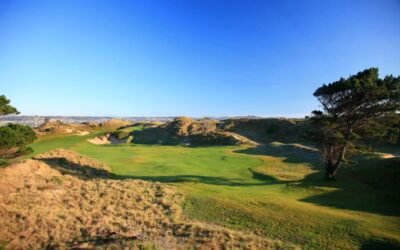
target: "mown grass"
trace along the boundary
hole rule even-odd
[[[320,159],[317,153],[311,149],[292,144],[274,143],[254,148],[236,147],[200,147],[192,148],[176,146],[142,145],[134,144],[112,145],[93,145],[85,141],[88,136],[71,136],[43,138],[31,145],[37,154],[54,148],[68,148],[106,163],[112,167],[112,171],[124,178],[135,178],[170,183],[177,186],[186,196],[184,210],[188,216],[203,221],[224,225],[234,229],[249,231],[268,237],[294,243],[306,249],[384,249],[400,248],[400,204],[398,179],[400,175],[400,159],[380,159],[374,158],[362,160],[355,166],[343,169],[335,182],[324,182]]]

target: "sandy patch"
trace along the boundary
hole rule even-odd
[[[124,143],[127,141],[125,140],[120,140],[116,138],[112,135],[111,134],[107,134],[103,136],[99,136],[92,138],[87,139],[87,141],[93,144],[99,145],[110,144],[119,144]]]
[[[77,131],[77,135],[82,136],[84,136],[90,134],[90,132],[88,131]]]
[[[382,158],[386,159],[391,158],[400,157],[400,153],[378,153],[378,155]]]

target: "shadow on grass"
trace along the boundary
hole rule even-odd
[[[251,169],[247,169],[252,173],[252,178],[255,179],[263,181],[268,181],[266,182],[277,184],[279,182],[283,182],[281,181],[280,181],[274,177],[269,175],[264,175],[266,174],[259,173],[255,171],[250,168]],[[286,182],[288,181],[283,181]]]
[[[256,147],[243,149],[235,151],[234,152],[239,154],[260,155],[284,158],[283,162],[290,163],[306,163],[310,165],[314,169],[321,169],[322,161],[321,157],[318,151],[305,148],[307,147],[302,148],[293,144],[279,144],[275,145],[272,143],[267,144]]]
[[[400,216],[400,158],[384,159],[372,158],[360,160],[356,166],[341,169],[337,177],[337,181],[319,181],[320,186],[337,188],[338,190],[308,197],[301,200],[301,201],[344,209],[363,211],[382,215],[395,216]],[[303,186],[309,186],[308,179],[314,179],[308,176],[298,185]]]
[[[383,159],[379,158],[359,158],[357,165],[340,169],[336,181],[330,181],[324,180],[324,170],[322,166],[322,162],[318,152],[290,144],[269,144],[257,147],[234,151],[237,153],[253,155],[279,157],[284,158],[282,162],[293,163],[306,163],[313,169],[319,171],[305,176],[302,180],[296,181],[281,181],[273,180],[273,177],[262,173],[253,172],[253,178],[260,180],[265,180],[272,184],[285,184],[295,187],[310,189],[311,188],[333,188],[334,191],[329,191],[302,199],[300,201],[326,206],[359,211],[363,211],[382,215],[395,216],[400,215],[400,176],[400,158]]]
[[[140,179],[150,181],[156,181],[166,183],[181,183],[186,182],[197,183],[201,183],[213,185],[234,186],[260,186],[271,185],[273,182],[257,183],[251,183],[245,182],[241,179],[239,179],[220,177],[204,176],[198,175],[176,175],[172,176],[124,176],[121,178]]]
[[[289,186],[310,189],[333,188],[332,190],[302,199],[301,201],[326,206],[358,211],[362,211],[384,215],[395,216],[400,215],[400,171],[400,158],[384,159],[373,158],[361,160],[356,167],[343,168],[339,173],[337,181],[327,181],[323,180],[323,170],[315,152],[311,152],[296,154],[300,149],[293,146],[283,145],[284,149],[277,149],[271,146],[263,146],[236,151],[236,153],[256,155],[267,155],[277,157],[285,157],[284,161],[292,163],[307,163],[314,169],[319,171],[306,176],[301,180],[279,180],[272,176],[260,173],[249,169],[255,181],[246,181],[246,179],[230,178],[215,176],[191,175],[156,176],[141,176],[119,175],[111,173],[104,169],[100,169],[89,166],[78,165],[70,162],[63,158],[45,159],[40,159],[62,173],[72,175],[84,179],[137,179],[167,183],[178,183],[187,182],[239,187],[256,186],[264,186],[280,184],[285,184]]]
[[[116,179],[116,176],[105,169],[97,168],[91,167],[93,166],[75,164],[62,157],[57,157],[53,158],[40,158],[36,159],[47,163],[51,167],[57,170],[64,175],[70,175],[75,176],[81,179],[87,180],[92,179]]]
[[[392,242],[375,240],[370,240],[368,241],[367,241],[362,244],[360,249],[363,250],[399,250],[400,248],[400,244],[396,242]]]
[[[166,183],[177,183],[184,182],[201,183],[214,185],[237,186],[251,186],[270,185],[272,181],[276,180],[272,177],[263,177],[259,176],[258,179],[269,180],[269,182],[261,183],[247,183],[242,179],[238,179],[222,177],[217,177],[197,175],[184,175],[162,176],[141,176],[121,175],[117,175],[110,172],[104,169],[96,168],[89,166],[85,165],[81,165],[70,162],[65,158],[47,158],[45,159],[37,159],[47,163],[51,167],[59,171],[64,174],[72,175],[85,180],[94,179],[113,179],[117,180],[126,179],[137,179],[151,181],[156,181]],[[258,173],[252,173],[256,175]]]
[[[123,244],[120,243],[126,242],[130,242],[131,243],[137,241],[139,245],[141,242],[141,237],[136,236],[116,237],[115,232],[114,234],[110,234],[102,237],[99,237],[92,239],[91,238],[83,240],[78,241],[68,242],[67,244],[70,248],[71,249],[88,249],[86,245],[87,243],[91,243],[92,244],[96,247],[105,247],[110,244],[118,244],[122,246]],[[50,246],[46,249],[57,249],[57,245],[52,248],[52,246]]]

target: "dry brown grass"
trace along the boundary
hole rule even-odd
[[[36,128],[34,130],[38,136],[42,136],[50,134],[73,134],[83,136],[89,134],[91,130],[96,129],[114,129],[127,126],[132,125],[132,122],[126,120],[116,119],[111,119],[103,122],[95,122],[73,123],[65,123],[58,120],[50,120],[42,124]]]
[[[41,136],[49,134],[67,134],[86,135],[90,133],[89,130],[90,132],[91,127],[85,124],[70,124],[64,123],[58,120],[49,120],[38,127],[34,129],[34,130],[38,136]]]
[[[259,249],[280,248],[284,245],[278,241],[273,241],[253,235],[249,235],[232,231],[213,225],[190,221],[183,216],[180,204],[182,197],[172,187],[158,183],[127,179],[117,179],[110,173],[107,166],[94,160],[66,150],[55,150],[36,157],[0,170],[0,239],[8,249],[78,248],[133,249],[148,247],[162,249]]]
[[[152,127],[135,133],[133,141],[139,143],[150,143],[169,144],[173,145],[180,144],[188,146],[213,145],[239,145],[244,144],[253,145],[257,145],[257,143],[241,135],[231,132],[223,131],[218,128],[218,121],[207,119],[196,120],[186,117],[178,117],[173,120],[165,123],[157,127]]]
[[[98,125],[99,127],[104,128],[117,128],[131,125],[133,123],[130,121],[119,119],[110,119],[108,120],[103,122]]]

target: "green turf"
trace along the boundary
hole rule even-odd
[[[42,138],[31,146],[37,154],[54,148],[68,148],[106,163],[111,166],[114,173],[123,177],[165,182],[176,186],[179,191],[185,194],[186,199],[183,205],[187,215],[198,220],[224,225],[234,229],[249,231],[272,238],[294,243],[306,249],[393,249],[400,246],[400,204],[399,191],[400,161],[396,159],[378,159],[374,158],[361,160],[358,165],[341,170],[338,181],[328,182],[322,180],[323,175],[318,154],[312,149],[304,148],[297,144],[272,143],[266,146],[253,148],[237,147],[200,147],[192,148],[176,146],[141,145],[135,144],[113,145],[93,145],[85,141],[94,134],[87,136],[70,136]]]

